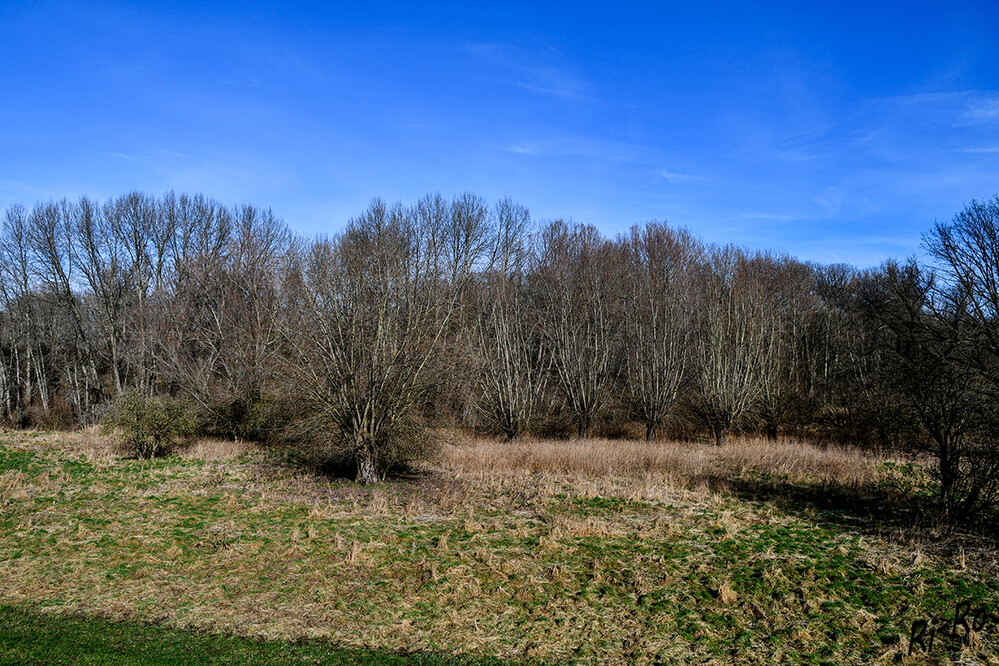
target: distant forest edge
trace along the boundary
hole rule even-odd
[[[592,226],[562,222],[533,223],[527,209],[506,198],[491,207],[481,197],[428,195],[411,206],[377,200],[332,237],[299,238],[271,211],[248,205],[228,207],[202,195],[151,196],[134,192],[102,203],[87,199],[12,206],[4,213],[0,250],[0,420],[15,427],[104,423],[126,435],[138,455],[159,455],[180,438],[196,434],[296,443],[319,457],[351,465],[359,481],[376,481],[388,466],[429,453],[437,428],[463,428],[500,436],[711,437],[721,446],[731,431],[821,435],[873,446],[927,451],[936,461],[942,514],[955,525],[996,500],[999,483],[999,198],[972,202],[950,222],[938,224],[923,237],[934,266],[889,261],[875,270],[805,263],[791,257],[704,243],[688,231],[653,221],[610,239]]]

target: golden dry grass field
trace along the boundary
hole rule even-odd
[[[999,638],[993,623],[961,641],[939,636],[931,650],[907,655],[912,622],[949,613],[964,599],[999,611],[996,552],[906,527],[878,498],[900,463],[848,449],[788,441],[737,440],[725,446],[599,440],[502,442],[454,438],[438,459],[376,486],[365,487],[313,474],[287,452],[231,442],[199,441],[174,456],[142,462],[122,456],[109,441],[94,433],[0,432],[0,604],[54,615],[73,613],[265,639],[331,641],[338,646],[496,657],[518,662],[771,664],[776,663],[998,663]]]

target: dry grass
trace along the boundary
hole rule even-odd
[[[32,446],[44,450],[64,453],[68,455],[80,456],[90,461],[112,461],[129,455],[129,451],[114,439],[103,434],[97,425],[76,431],[60,432],[33,430],[11,432],[5,433],[23,442],[31,442]],[[259,449],[254,443],[213,438],[198,438],[179,447],[173,454],[180,458],[213,461],[230,461],[238,459]],[[0,438],[4,435],[4,431],[0,430]]]
[[[212,438],[199,438],[179,448],[176,454],[179,458],[212,461],[230,461],[239,459],[259,449],[257,445],[251,442],[227,440]]]
[[[446,447],[443,464],[454,473],[485,477],[494,474],[546,474],[567,477],[598,478],[622,478],[652,480],[680,487],[694,488],[749,474],[774,476],[796,483],[865,486],[875,480],[877,464],[886,459],[867,454],[856,448],[834,445],[820,447],[800,440],[784,439],[773,442],[756,438],[735,439],[721,447],[708,443],[668,442],[649,442],[633,440],[530,440],[507,442],[485,439],[472,439]]]
[[[82,457],[91,462],[109,462],[119,459],[125,452],[114,440],[101,434],[97,426],[70,432],[58,432],[37,430],[9,431],[0,430],[0,439],[5,437],[24,445],[29,445],[33,449],[56,452]]]

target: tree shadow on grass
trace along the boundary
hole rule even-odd
[[[712,490],[725,490],[746,501],[767,503],[793,515],[815,519],[855,531],[899,540],[937,543],[945,551],[971,544],[992,548],[999,540],[999,523],[985,515],[965,529],[948,533],[936,521],[936,509],[930,499],[875,485],[845,484],[832,482],[805,484],[784,478],[759,476],[733,477],[710,475],[700,480]]]
[[[97,665],[106,664],[166,665],[181,664],[239,664],[243,666],[274,664],[318,663],[345,666],[368,664],[376,666],[496,666],[512,663],[490,658],[445,657],[428,653],[406,653],[338,647],[331,643],[319,640],[294,642],[261,640],[180,630],[138,622],[109,620],[86,615],[45,613],[22,607],[0,606],[0,664],[24,664],[28,663]]]

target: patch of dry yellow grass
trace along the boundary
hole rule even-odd
[[[30,430],[22,431],[10,431],[0,430],[0,436],[9,437],[21,443],[30,443],[33,448],[72,455],[81,456],[93,462],[110,461],[120,457],[124,450],[111,438],[102,435],[99,428],[95,426],[83,430],[67,432]]]

